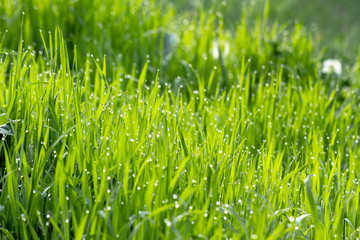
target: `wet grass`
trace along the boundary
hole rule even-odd
[[[127,0],[120,4],[100,1],[52,2],[22,1],[23,6],[31,6],[17,23],[21,28],[1,33],[4,38],[0,50],[0,171],[0,236],[4,239],[215,239],[227,238],[240,239],[358,239],[360,230],[359,189],[359,99],[360,57],[353,66],[346,65],[341,74],[321,72],[321,58],[315,54],[311,34],[301,23],[283,24],[269,21],[269,5],[265,4],[255,21],[245,6],[235,30],[225,28],[222,13],[231,2],[217,2],[187,11],[178,11],[174,3],[135,1]],[[62,17],[67,12],[74,13],[58,22],[61,28],[46,29],[57,21],[47,17],[49,7]],[[9,40],[9,36],[16,36],[16,44]]]

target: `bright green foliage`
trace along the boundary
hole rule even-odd
[[[360,230],[359,189],[360,164],[357,160],[360,153],[359,75],[360,56],[356,65],[341,76],[321,73],[313,54],[311,38],[299,23],[292,27],[267,23],[268,7],[252,26],[245,15],[236,31],[231,33],[224,29],[221,18],[214,13],[199,10],[199,15],[189,19],[184,12],[181,21],[187,21],[185,25],[174,19],[177,14],[172,5],[130,0],[117,3],[79,0],[72,2],[73,12],[82,13],[79,22],[66,17],[59,25],[68,24],[74,27],[74,39],[65,41],[60,27],[48,33],[33,30],[51,23],[38,16],[23,17],[24,39],[38,39],[42,53],[24,45],[21,36],[17,52],[0,48],[0,161],[0,236],[4,239],[153,239],[227,238],[240,239],[329,239],[338,238],[357,239]],[[41,16],[47,16],[48,1],[23,1],[25,5],[36,2]],[[103,35],[99,33],[98,22],[107,22]],[[97,42],[92,45],[86,41],[86,36]],[[171,23],[178,26],[171,34]],[[88,48],[100,51],[92,55]],[[90,10],[89,16],[80,9]]]

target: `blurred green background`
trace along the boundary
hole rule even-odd
[[[269,21],[292,25],[295,22],[303,23],[307,30],[313,34],[313,41],[315,49],[318,53],[325,49],[324,58],[339,58],[345,62],[351,64],[355,61],[360,45],[360,0],[269,0]],[[234,29],[239,22],[239,17],[241,10],[245,9],[251,20],[256,21],[256,16],[262,13],[265,4],[265,0],[245,0],[241,1],[231,0],[223,1],[213,0],[209,1],[195,0],[172,0],[173,4],[176,5],[179,11],[184,10],[189,11],[199,8],[211,8],[212,4],[218,5],[218,9],[223,15],[226,28]]]
[[[284,22],[288,20],[297,19],[305,24],[305,25],[314,35],[314,43],[318,50],[324,48],[326,49],[325,58],[339,58],[348,63],[353,63],[356,58],[360,44],[360,0],[284,0],[281,1],[273,1],[271,14],[271,18],[276,19],[281,22]]]
[[[204,10],[222,17],[224,21],[224,28],[234,32],[245,14],[249,25],[254,24],[258,16],[262,16],[266,0],[174,0],[167,1],[161,0],[137,0],[129,1],[123,0],[116,4],[112,1],[84,0],[15,0],[11,1],[5,0],[0,0],[0,37],[3,38],[5,30],[9,30],[2,43],[2,47],[13,49],[17,48],[23,10],[26,14],[24,28],[28,29],[24,34],[25,44],[31,44],[39,46],[42,44],[38,30],[53,31],[56,26],[60,26],[67,41],[77,43],[81,49],[83,53],[90,52],[101,56],[107,54],[117,59],[122,57],[108,49],[119,49],[123,54],[127,54],[127,49],[144,49],[143,52],[157,54],[158,49],[154,49],[154,45],[147,46],[139,41],[129,44],[125,41],[145,36],[136,35],[137,32],[145,32],[149,34],[144,37],[149,37],[154,27],[170,29],[175,33],[180,26],[173,23],[175,18],[185,29],[187,24],[181,21],[185,16],[191,17],[198,14]],[[312,40],[314,44],[314,53],[323,58],[338,58],[343,62],[353,65],[357,56],[360,43],[360,0],[277,0],[269,2],[269,23],[276,23],[292,26],[297,22],[304,23],[305,29],[312,34]],[[159,15],[161,18],[149,15],[141,11],[142,8],[156,8],[156,11],[148,11]],[[142,53],[137,52],[134,58],[141,58]],[[123,5],[120,9],[114,9],[112,5],[116,6]],[[148,28],[142,24],[141,19],[146,24],[150,22]],[[133,19],[128,15],[134,15]],[[139,11],[142,15],[139,18]],[[129,27],[134,28],[129,31]]]

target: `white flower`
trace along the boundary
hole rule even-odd
[[[328,59],[323,62],[322,72],[325,73],[331,73],[333,72],[339,75],[341,75],[342,71],[342,65],[340,61],[335,59]]]

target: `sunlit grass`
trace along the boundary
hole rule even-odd
[[[267,23],[267,7],[253,26],[245,16],[235,33],[224,30],[218,15],[204,11],[197,17],[183,19],[188,25],[179,24],[171,10],[164,14],[152,6],[143,11],[143,1],[127,1],[124,5],[114,4],[115,13],[126,11],[126,6],[134,11],[121,19],[131,25],[123,34],[129,33],[128,44],[124,36],[100,36],[113,43],[98,43],[100,51],[96,53],[79,45],[86,33],[75,33],[76,45],[64,40],[62,30],[36,31],[28,26],[25,13],[23,30],[18,33],[20,40],[16,51],[4,47],[0,48],[0,157],[1,161],[0,236],[5,239],[176,239],[202,238],[265,239],[355,239],[359,237],[359,153],[359,59],[355,67],[346,69],[342,76],[322,73],[317,58],[313,55],[311,38],[300,23],[292,27]],[[21,38],[30,32],[38,37],[41,46],[25,46]],[[102,13],[98,17],[117,25],[116,15]],[[141,26],[137,25],[138,17],[151,13]],[[101,1],[94,1],[87,9],[101,8]],[[93,21],[89,15],[86,25]]]

